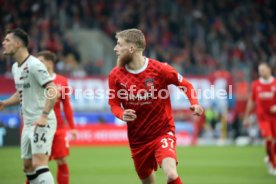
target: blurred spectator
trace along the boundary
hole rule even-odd
[[[249,117],[249,128],[247,130],[248,135],[250,138],[251,143],[257,143],[260,139],[261,137],[257,121],[257,118],[255,114],[251,114]]]
[[[61,69],[64,73],[64,70],[66,74],[71,76],[74,77],[85,77],[86,75],[86,73],[82,66],[80,62],[80,59],[76,53],[70,52],[64,55],[62,63],[63,62],[64,64],[62,69]]]
[[[233,119],[233,123],[232,121],[229,128],[230,128],[231,135],[234,140],[240,136],[241,136],[242,124],[243,114],[235,111],[234,110],[233,114],[234,112],[233,117],[234,115]]]
[[[207,108],[205,111],[205,119],[206,123],[205,126],[205,130],[210,133],[206,133],[209,134],[211,134],[213,138],[218,137],[218,132],[216,131],[217,129],[217,124],[219,120],[218,114],[214,111],[214,108]]]
[[[72,52],[78,47],[67,37],[66,30],[70,29],[87,28],[101,30],[113,39],[115,32],[126,28],[137,27],[143,30],[146,36],[148,46],[145,54],[160,60],[168,62],[177,68],[179,72],[187,74],[207,74],[220,69],[228,69],[231,73],[234,68],[243,67],[255,69],[260,60],[268,61],[276,68],[275,53],[276,47],[275,0],[258,0],[254,1],[248,0],[240,1],[212,0],[208,1],[200,0],[177,0],[173,1],[167,0],[149,0],[142,3],[138,0],[127,1],[123,0],[110,1],[106,0],[99,1],[95,0],[88,1],[80,0],[63,1],[63,0],[54,1],[42,0],[38,1],[28,0],[21,1],[12,0],[8,1],[0,1],[0,35],[4,35],[4,30],[19,26],[31,33],[31,49],[33,53],[43,49],[51,50],[61,57],[65,54]],[[91,61],[78,60],[80,64],[85,64],[96,68],[104,65]],[[88,74],[100,74],[102,70],[87,70]],[[6,64],[1,63],[7,72]],[[248,80],[250,75],[243,76]],[[0,70],[1,74],[6,71]]]

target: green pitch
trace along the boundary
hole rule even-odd
[[[179,166],[178,170],[181,177],[185,184],[276,184],[276,176],[272,176],[268,175],[264,162],[264,149],[260,146],[252,147],[178,147]],[[129,152],[128,147],[88,147],[86,148],[71,148],[71,155],[68,160],[70,165],[71,177],[71,184],[89,184],[93,183],[102,184],[138,184],[140,183],[136,175]],[[21,167],[20,152],[19,148],[0,148],[0,184],[22,184],[25,179]],[[157,173],[157,184],[165,184],[164,176],[160,168]],[[52,171],[55,175],[56,165],[52,161],[50,165]]]

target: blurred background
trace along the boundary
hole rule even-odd
[[[58,61],[56,67],[56,72],[69,77],[69,85],[73,88],[71,97],[74,110],[74,118],[79,132],[77,140],[73,141],[71,145],[127,145],[126,126],[111,114],[107,101],[106,93],[100,95],[93,92],[102,89],[107,90],[107,76],[116,63],[116,57],[113,51],[116,41],[114,36],[117,31],[130,28],[140,28],[146,36],[147,46],[145,56],[155,58],[163,62],[167,62],[177,69],[180,73],[193,83],[195,87],[203,92],[200,96],[200,102],[206,110],[205,115],[200,118],[193,118],[188,111],[189,104],[184,95],[180,95],[176,88],[170,86],[172,103],[178,141],[178,145],[197,145],[260,144],[260,138],[255,116],[251,116],[251,126],[246,129],[241,125],[246,102],[250,92],[250,82],[258,77],[257,68],[258,63],[264,61],[276,68],[276,26],[275,1],[269,0],[218,0],[150,0],[146,1],[134,0],[33,0],[0,0],[0,37],[2,41],[6,30],[18,27],[24,28],[30,35],[29,51],[34,55],[41,50],[50,50],[58,55]],[[0,146],[19,145],[20,118],[17,107],[11,107],[0,113]],[[14,84],[11,72],[13,60],[0,54],[0,100],[8,97],[15,92]],[[93,90],[91,94],[87,96],[77,90]],[[215,92],[221,90],[225,91],[224,95],[220,96]]]

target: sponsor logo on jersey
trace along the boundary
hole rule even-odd
[[[129,94],[128,96],[128,100],[138,100],[139,101],[152,99],[153,95],[154,94],[150,93],[147,92],[143,94],[139,93],[135,95],[136,94]]]
[[[262,92],[260,93],[259,94],[259,98],[264,99],[272,99],[274,96],[274,92]]]
[[[31,87],[30,83],[22,83],[24,84],[20,83],[22,84],[16,84],[16,88],[19,89],[26,88],[30,88]]]

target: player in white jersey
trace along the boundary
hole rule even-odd
[[[12,67],[12,72],[16,86],[16,92],[9,98],[3,101],[0,101],[0,110],[1,110],[8,106],[19,104],[21,105],[21,113],[22,111],[24,125],[21,137],[21,155],[24,165],[24,171],[28,179],[27,183],[45,183],[50,184],[54,183],[53,177],[48,168],[48,161],[51,150],[52,141],[56,128],[56,119],[52,109],[58,96],[58,91],[49,74],[45,66],[36,58],[30,54],[27,48],[28,44],[28,34],[21,29],[18,28],[7,32],[3,42],[2,41],[4,55],[9,55],[16,61]]]

